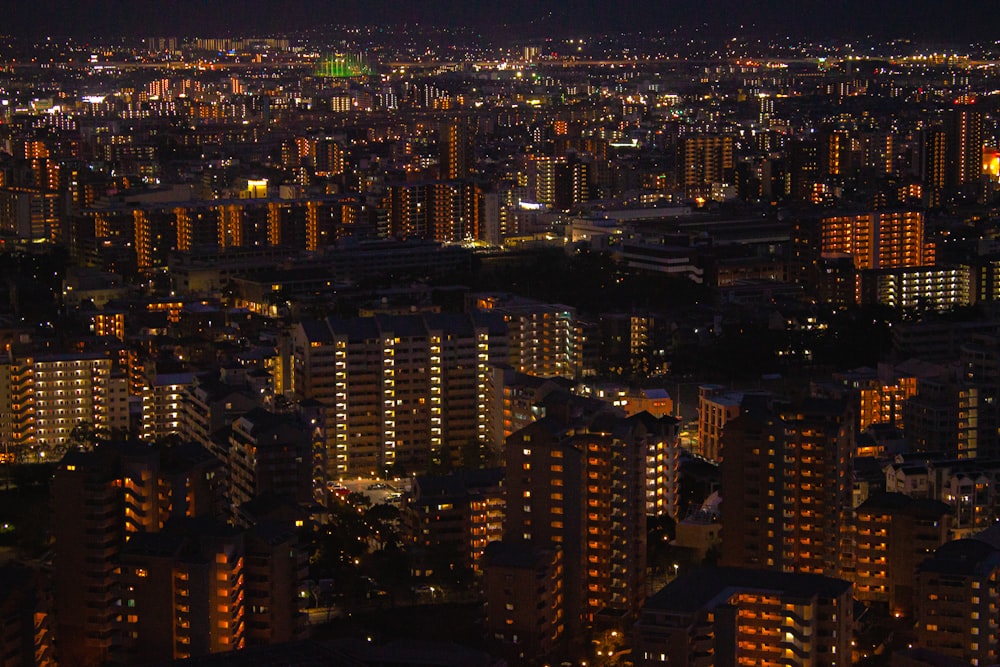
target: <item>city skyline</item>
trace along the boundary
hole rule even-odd
[[[1000,51],[988,9],[962,4],[661,2],[392,2],[43,0],[16,5],[0,48],[0,657],[16,667],[119,667],[193,659],[204,665],[468,665],[478,667],[729,667],[764,664],[877,667],[918,664],[996,664],[1000,654]]]

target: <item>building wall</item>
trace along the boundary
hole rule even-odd
[[[976,540],[965,539],[946,543],[929,559],[922,564],[916,576],[916,645],[952,657],[968,661],[975,665],[991,665],[997,662],[997,633],[995,604],[998,593],[997,579],[1000,574],[1000,556],[992,546]]]
[[[487,602],[486,631],[488,640],[499,646],[502,652],[513,660],[531,660],[548,654],[555,648],[564,631],[562,552],[558,549],[543,549],[526,544],[512,545],[497,542],[487,550],[483,582],[483,592]],[[516,548],[519,553],[512,555],[495,553],[502,547],[504,551]]]
[[[763,578],[753,571],[722,568],[683,575],[687,577],[705,577],[709,582],[704,587],[681,584],[686,592],[673,597],[670,585],[658,593],[645,606],[636,625],[633,657],[638,667],[686,665],[692,667],[780,664],[830,666],[851,664],[851,644],[853,624],[851,586],[845,581],[823,577],[805,578],[801,575],[777,574]]]
[[[855,588],[857,599],[866,602],[883,604],[892,615],[912,616],[914,607],[914,582],[918,566],[948,539],[951,522],[946,504],[932,501],[917,501],[895,493],[871,497],[856,510],[856,555]]]
[[[507,441],[507,516],[504,528],[505,539],[520,539],[560,548],[564,551],[565,591],[568,628],[591,626],[598,612],[611,611],[628,618],[636,613],[645,595],[645,508],[646,449],[637,442],[622,440],[600,430],[563,436],[550,432],[553,423],[547,418],[513,434]]]
[[[327,443],[330,478],[338,478],[350,474],[382,474],[388,469],[425,470],[434,455],[445,446],[460,446],[469,440],[485,442],[487,436],[486,381],[489,365],[505,360],[507,350],[505,336],[467,316],[450,317],[432,315],[378,316],[345,321],[332,319],[300,326],[292,336],[293,380],[296,395],[316,399],[327,406]]]
[[[722,529],[722,564],[837,576],[853,566],[849,519],[851,508],[853,437],[853,414],[846,402],[809,399],[802,405],[738,417],[727,424],[723,437],[722,487],[726,492],[721,507]]]
[[[97,666],[108,660],[113,642],[115,618],[117,614],[116,563],[124,537],[124,512],[121,492],[113,471],[109,470],[105,461],[95,457],[76,457],[58,467],[52,483],[54,552],[53,563],[53,591],[56,619],[56,634],[59,638],[58,657],[61,663]]]

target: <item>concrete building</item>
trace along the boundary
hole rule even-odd
[[[719,547],[721,543],[721,528],[719,507],[721,499],[716,491],[702,505],[676,524],[676,536],[673,544],[679,547],[691,549],[696,553],[699,560],[704,559],[708,552]]]
[[[698,135],[685,137],[679,142],[677,164],[680,171],[677,183],[683,187],[685,195],[689,197],[706,197],[714,184],[735,184],[735,164],[733,156],[733,140],[732,136]]]
[[[967,266],[935,266],[900,267],[859,271],[857,280],[858,288],[857,303],[861,305],[881,304],[896,309],[929,309],[943,311],[972,303],[972,294],[970,284],[970,272]]]
[[[727,423],[722,442],[722,564],[794,572],[837,575],[852,568],[853,556],[850,539],[850,518],[853,483],[854,420],[852,411],[846,401],[807,399],[798,404],[751,411]]]
[[[441,452],[446,442],[451,448],[470,442],[486,442],[487,433],[485,384],[490,365],[507,360],[507,340],[503,322],[484,314],[460,315],[426,313],[413,315],[383,315],[345,320],[336,318],[302,321],[292,334],[291,359],[295,395],[315,399],[326,405],[327,448],[330,479],[346,475],[425,470],[434,455]]]
[[[721,385],[703,385],[699,387],[698,422],[698,448],[700,455],[710,460],[717,461],[721,460],[721,441],[723,430],[727,422],[737,417],[741,412],[742,392],[727,391]]]
[[[486,628],[488,640],[498,645],[501,651],[513,661],[537,659],[551,652],[563,635],[565,628],[562,551],[558,548],[540,547],[532,543],[511,540],[493,542],[485,549],[483,589],[487,604]]]
[[[856,269],[881,269],[934,266],[935,262],[935,245],[925,240],[924,215],[921,211],[872,211],[862,213],[824,216],[821,221],[821,252],[825,255],[840,253],[849,255],[853,258]]]
[[[502,462],[506,438],[544,415],[543,400],[553,392],[569,393],[570,383],[560,378],[544,378],[519,372],[510,365],[492,365],[487,375],[486,391],[487,405],[487,439],[495,453],[497,460]]]
[[[231,426],[238,417],[261,405],[261,397],[259,393],[255,394],[245,384],[230,384],[224,380],[205,376],[195,377],[194,383],[185,387],[183,402],[183,417],[181,435],[186,439],[196,442],[209,449],[213,449],[214,443],[212,436]],[[216,456],[222,460],[227,458],[227,451],[215,451]]]
[[[509,364],[520,372],[545,378],[560,377],[575,379],[587,375],[587,368],[597,368],[593,360],[586,357],[587,339],[584,329],[574,308],[559,304],[549,304],[508,295],[484,294],[475,296],[474,307],[500,315],[508,327],[509,345]]]
[[[169,526],[163,531],[136,535],[123,547],[120,558],[121,565],[122,605],[120,614],[121,658],[126,664],[151,661],[168,657],[179,659],[210,653],[240,649],[245,646],[245,624],[243,604],[244,558],[243,534],[236,529],[207,522],[185,522],[183,526]]]
[[[489,543],[501,539],[505,512],[505,500],[503,486],[504,470],[499,468],[461,470],[445,475],[424,475],[415,477],[403,509],[403,514],[407,519],[410,539],[415,547],[429,556],[433,554],[444,557],[452,565],[482,572],[483,551]]]
[[[916,454],[896,459],[885,468],[886,491],[901,493],[917,498],[929,498],[943,503],[951,509],[951,530],[954,537],[968,537],[995,524],[998,516],[996,508],[998,500],[996,489],[1000,488],[1000,459],[957,459],[946,456],[927,454]]]
[[[219,523],[215,518],[223,515],[223,478],[221,465],[210,452],[196,444],[165,446],[113,443],[100,446],[92,452],[71,451],[61,460],[52,483],[55,547],[53,593],[60,660],[79,665],[130,664],[234,650],[250,642],[286,641],[303,637],[303,621],[298,609],[298,590],[306,574],[305,554],[298,546],[294,529],[262,521],[248,531]]]
[[[51,597],[41,573],[25,565],[17,563],[8,563],[0,567],[0,666],[5,667],[55,667],[57,663],[54,642]]]
[[[110,660],[119,600],[116,594],[117,561],[125,536],[124,503],[113,458],[104,452],[84,453],[70,452],[63,459],[52,481],[54,551],[53,562],[53,597],[60,662],[95,667]]]
[[[262,408],[256,408],[235,419],[229,432],[226,465],[229,504],[233,519],[238,525],[246,522],[240,517],[239,507],[262,495],[274,495],[292,499],[304,504],[312,503],[315,485],[324,486],[325,479],[314,480],[313,450],[325,448],[324,431],[314,428],[298,415],[287,413],[274,413]]]
[[[637,667],[671,666],[684,667],[733,667],[740,665],[793,664],[832,667],[850,665],[853,622],[852,585],[847,581],[818,575],[731,568],[707,568],[682,575],[646,601],[636,626],[633,658]]]
[[[121,560],[122,614],[119,622],[121,641],[119,660],[124,664],[152,662],[168,656],[178,659],[241,649],[249,645],[293,641],[305,637],[305,618],[298,608],[298,590],[306,575],[306,560],[294,534],[267,524],[245,531],[204,519],[169,522],[162,531],[134,536],[122,549]]]
[[[160,373],[150,372],[142,392],[141,425],[141,438],[149,443],[171,435],[180,435],[183,430],[185,407],[185,396],[187,389],[195,383],[196,376],[193,372],[170,373]]]
[[[947,542],[920,565],[915,579],[916,593],[915,617],[917,622],[916,643],[919,647],[982,666],[996,664],[998,659],[996,614],[997,580],[1000,575],[1000,552],[993,539],[979,539],[975,537]]]
[[[882,493],[871,496],[855,510],[856,569],[854,579],[856,596],[859,601],[884,605],[891,615],[909,617],[913,614],[914,598],[914,583],[917,567],[949,538],[951,519],[950,508],[945,504],[931,499],[916,499],[896,493]]]
[[[632,622],[645,595],[646,479],[646,444],[642,437],[633,437],[622,420],[612,415],[597,416],[588,425],[572,425],[549,416],[522,429],[508,437],[506,463],[507,513],[503,537],[527,541],[563,550],[565,607],[567,628],[574,630],[605,622],[621,625]]]
[[[71,354],[29,356],[0,365],[0,431],[8,437],[11,445],[23,450],[33,447],[48,450],[62,445],[75,428],[83,424],[104,432],[126,432],[129,426],[128,387],[126,377],[117,371],[115,361],[104,354],[75,353]]]

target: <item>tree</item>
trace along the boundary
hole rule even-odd
[[[74,449],[85,451],[91,451],[97,446],[110,442],[111,438],[111,434],[109,429],[98,427],[90,421],[81,420],[72,429],[64,444],[66,451]]]

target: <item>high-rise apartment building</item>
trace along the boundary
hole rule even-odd
[[[316,399],[326,405],[327,457],[331,479],[350,474],[384,473],[387,469],[426,470],[433,454],[440,452],[446,443],[451,447],[487,439],[486,378],[490,365],[507,360],[506,331],[502,321],[487,314],[457,315],[429,313],[304,321],[293,332],[291,350],[294,391],[299,397]]]
[[[849,399],[853,404],[857,431],[863,431],[873,424],[884,424],[902,427],[903,417],[903,407],[907,400],[917,394],[917,377],[912,373],[895,369],[889,365],[880,364],[877,369],[861,368],[844,372],[834,373],[831,383],[813,383],[811,393],[815,396]]]
[[[567,391],[566,382],[558,378],[545,378],[522,373],[507,365],[499,365],[491,368],[487,376],[487,425],[488,441],[491,445],[497,458],[501,458],[506,438],[516,431],[528,425],[543,415],[542,400],[552,392]]]
[[[821,253],[826,254],[842,253],[852,256],[856,269],[879,269],[930,266],[935,264],[935,248],[933,243],[925,240],[924,213],[917,211],[874,211],[858,214],[825,216],[821,221]]]
[[[558,210],[567,210],[575,205],[590,199],[590,183],[591,165],[574,157],[553,157],[545,155],[528,155],[523,174],[528,190],[528,197],[538,204]]]
[[[708,192],[713,184],[727,183],[731,184],[735,183],[735,164],[733,154],[733,138],[729,136],[711,135],[682,137],[678,145],[678,157],[677,164],[680,171],[678,182],[687,196],[703,195]]]
[[[433,206],[433,183],[420,182],[418,183],[407,183],[393,184],[388,187],[386,206],[388,214],[388,232],[391,237],[402,239],[429,239],[432,235],[431,217]]]
[[[477,295],[475,304],[477,308],[501,315],[507,325],[509,340],[509,364],[520,372],[541,377],[562,377],[575,379],[583,375],[587,362],[585,355],[587,337],[574,308],[559,304],[548,304],[527,299],[514,298],[509,295],[488,295]]]
[[[115,361],[106,355],[91,353],[69,353],[56,355],[36,355],[14,360],[0,366],[0,432],[9,437],[8,442],[19,449],[38,445],[43,451],[62,445],[70,436],[74,429],[83,424],[105,432],[126,432],[129,426],[127,377],[117,371]]]
[[[389,186],[385,205],[388,215],[388,234],[398,239],[430,239],[447,243],[459,243],[478,239],[480,235],[480,200],[482,192],[476,184],[468,180],[431,181],[396,183]]]
[[[195,374],[191,372],[169,373],[157,373],[152,369],[148,374],[141,398],[141,426],[140,431],[143,440],[150,442],[169,436],[181,434],[184,429],[185,407],[185,396],[188,388],[195,384]]]
[[[505,512],[505,503],[503,487],[504,471],[501,467],[480,469],[464,469],[445,475],[416,476],[402,512],[407,521],[409,536],[414,545],[433,560],[482,573],[483,552],[488,544],[501,539]]]
[[[858,294],[857,302],[862,305],[879,304],[896,309],[925,309],[945,311],[971,304],[970,273],[967,266],[934,266],[882,269],[863,271],[857,276]]]
[[[852,459],[854,447],[854,416],[846,401],[809,398],[796,405],[775,405],[773,409],[752,410],[727,423],[722,440],[722,485],[724,496],[721,506],[722,540],[721,564],[726,565],[839,576],[850,571],[854,561],[850,541],[850,514],[852,507]]]
[[[699,389],[698,422],[698,446],[700,455],[710,460],[717,461],[721,460],[721,439],[726,423],[740,415],[743,396],[742,392],[730,392],[720,385],[701,385]]]
[[[299,589],[306,576],[306,553],[298,546],[294,532],[272,524],[243,531],[206,518],[172,520],[159,532],[134,535],[121,549],[119,582],[122,600],[117,628],[121,643],[115,659],[122,664],[135,664],[162,660],[166,657],[178,659],[241,649],[246,646],[291,641],[305,637],[305,616],[298,610]]]
[[[931,452],[936,451],[947,452],[953,455],[957,454],[958,412],[957,408],[959,389],[957,383],[942,374],[942,376],[921,377],[918,381],[916,394],[907,399],[903,406],[903,428],[914,450],[918,452]]]
[[[851,159],[853,154],[852,138],[849,131],[841,128],[824,131],[821,146],[821,162],[823,175],[842,178],[850,174],[854,166]]]
[[[682,575],[648,600],[639,617],[632,657],[638,667],[725,667],[790,664],[824,667],[852,665],[851,647],[853,624],[852,586],[848,581],[814,574],[786,573],[734,568],[709,568]]]
[[[101,664],[107,661],[115,643],[117,618],[122,612],[119,602],[119,558],[127,536],[158,532],[170,517],[194,517],[212,513],[221,506],[221,476],[216,461],[208,452],[197,446],[159,448],[142,445],[103,445],[93,452],[72,451],[64,456],[57,469],[52,484],[54,551],[54,571],[53,592],[60,659],[77,664]]]
[[[539,546],[518,540],[494,541],[485,549],[483,589],[487,603],[486,626],[488,640],[499,645],[501,652],[514,660],[535,659],[547,655],[556,648],[565,631],[562,550],[556,548]]]
[[[52,525],[55,539],[53,561],[53,597],[60,662],[95,667],[108,662],[113,642],[116,619],[120,611],[116,592],[118,559],[125,535],[124,501],[112,455],[102,452],[86,453],[70,452],[63,459],[52,480]]]
[[[931,192],[939,192],[947,186],[949,181],[948,174],[948,142],[947,133],[941,127],[932,127],[924,130],[920,136],[921,157],[920,166],[922,180]]]
[[[229,433],[227,467],[228,498],[235,523],[240,524],[239,507],[261,495],[279,496],[305,504],[311,503],[314,495],[314,484],[324,485],[324,477],[314,478],[314,449],[326,449],[324,430],[314,428],[299,416],[291,413],[274,413],[262,408],[255,408],[234,420]]]
[[[336,176],[344,173],[346,165],[345,158],[345,153],[343,148],[338,141],[328,138],[322,138],[317,140],[315,147],[315,167],[317,176]]]
[[[0,654],[0,664],[4,667],[53,667],[57,665],[54,647],[51,601],[43,575],[37,570],[16,561],[0,566]]]
[[[957,440],[958,456],[962,458],[987,458],[1000,457],[1000,337],[979,334],[972,336],[972,340],[961,347],[959,355],[960,367],[958,398],[958,436]]]
[[[228,459],[227,441],[221,442],[213,437],[232,425],[237,418],[261,405],[261,396],[244,384],[226,382],[225,378],[219,379],[199,375],[193,383],[185,387],[183,399],[183,412],[181,436],[187,440],[193,441],[214,452],[217,458],[224,460]]]
[[[645,596],[646,478],[646,443],[618,432],[622,422],[611,414],[596,417],[588,426],[575,428],[549,416],[516,432],[507,439],[506,471],[507,512],[503,538],[526,541],[563,551],[566,622],[568,630],[592,626],[599,615],[628,623],[634,618]]]
[[[298,610],[298,589],[305,576],[305,556],[290,528],[263,522],[246,531],[216,522],[223,509],[223,473],[221,464],[203,447],[193,444],[166,446],[112,443],[100,446],[92,452],[71,451],[61,460],[52,483],[54,550],[53,595],[60,660],[83,665],[122,664],[193,656],[240,648],[246,643],[294,640],[302,637],[303,622]]]
[[[121,659],[125,665],[169,658],[177,659],[244,648],[246,629],[244,606],[244,540],[241,532],[226,526],[202,521],[189,521],[180,526],[169,526],[163,531],[133,536],[123,547],[120,558],[121,606],[117,612],[121,638]]]
[[[69,219],[69,234],[75,253],[93,252],[92,246],[104,242],[120,244],[135,256],[136,265],[142,272],[166,265],[169,254],[178,250],[186,252],[207,248],[229,249],[238,248],[282,247],[314,251],[333,245],[342,236],[363,232],[359,223],[361,203],[356,196],[347,194],[279,199],[263,196],[204,201],[149,202],[108,205],[86,209]],[[251,186],[250,193],[258,192]]]
[[[984,536],[947,542],[936,550],[933,556],[920,565],[915,579],[916,593],[915,615],[917,624],[915,643],[921,647],[980,666],[996,664],[998,658],[996,609],[1000,571],[1000,554],[994,538]]]
[[[481,189],[471,181],[446,181],[434,183],[433,191],[430,238],[443,243],[456,243],[473,241],[480,239],[480,205]]]
[[[452,180],[468,178],[471,174],[474,161],[474,145],[472,139],[472,132],[467,119],[458,119],[443,125],[439,132],[440,178],[448,180]]]
[[[917,499],[898,493],[880,493],[870,497],[855,510],[856,569],[854,578],[856,599],[865,602],[886,605],[889,612],[896,616],[911,616],[914,608],[914,583],[918,566],[948,540],[951,524],[951,511],[947,504],[931,499]]]
[[[808,139],[800,139],[789,143],[786,176],[786,193],[796,200],[815,202],[815,197],[821,176],[821,152],[819,142]]]
[[[646,451],[646,511],[648,515],[677,515],[680,487],[680,471],[679,420],[669,415],[640,409],[643,403],[654,404],[661,402],[659,398],[646,401],[632,397],[623,389],[615,387],[575,385],[560,378],[547,379],[520,373],[506,366],[494,368],[487,378],[489,444],[493,446],[498,460],[505,461],[504,441],[513,433],[543,417],[559,420],[568,426],[581,420],[585,422],[600,415],[619,420],[615,432],[638,443]]]
[[[947,129],[949,164],[949,181],[951,185],[958,187],[978,184],[982,174],[983,140],[983,113],[967,104],[957,107],[950,112]]]

